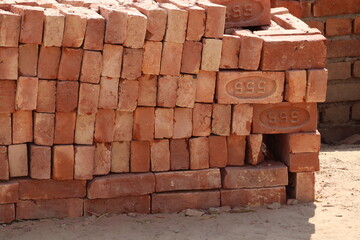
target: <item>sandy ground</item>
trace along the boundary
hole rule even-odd
[[[266,208],[254,208],[249,211],[234,213],[224,212],[220,214],[206,215],[199,217],[186,217],[183,213],[175,214],[142,215],[132,216],[123,215],[115,216],[87,217],[76,219],[68,219],[64,220],[50,219],[45,220],[16,222],[9,225],[0,225],[0,240],[20,239],[33,240],[82,239],[86,240],[99,239],[107,240],[116,239],[128,240],[153,239],[191,240],[210,239],[220,240],[225,239],[273,240],[292,239],[348,239],[352,240],[360,239],[360,145],[356,146],[323,146],[321,154],[321,162],[322,170],[316,174],[317,187],[316,185],[317,198],[316,202],[311,204],[285,205],[276,210],[270,210]]]

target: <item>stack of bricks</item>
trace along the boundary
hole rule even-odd
[[[264,25],[247,29],[236,26],[238,5],[228,7],[210,2],[169,1],[165,3],[146,2],[128,3],[113,1],[56,1],[44,0],[40,1],[4,1],[0,6],[0,102],[0,222],[10,222],[16,219],[28,219],[83,216],[95,214],[132,212],[149,213],[176,212],[190,208],[206,208],[224,206],[261,206],[274,202],[285,203],[287,197],[307,201],[314,201],[314,172],[319,169],[320,136],[317,130],[317,102],[324,102],[327,80],[325,39],[318,30],[312,29],[282,8],[270,10],[270,1],[259,1],[264,6],[244,15],[244,26]],[[245,1],[243,8],[248,10],[252,7]]]

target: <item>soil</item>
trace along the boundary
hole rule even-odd
[[[52,219],[28,221],[18,221],[8,225],[0,225],[0,239],[9,240],[19,240],[23,239],[30,240],[55,240],[60,239],[73,240],[86,240],[99,239],[110,240],[115,239],[130,240],[151,239],[194,240],[217,239],[282,240],[296,239],[303,240],[335,239],[348,240],[360,239],[360,145],[344,145],[340,146],[323,146],[320,156],[321,160],[321,170],[316,175],[316,201],[312,203],[292,205],[284,205],[279,209],[272,210],[265,208],[237,209],[236,213],[229,213],[224,208],[220,214],[215,213],[199,216],[195,213],[193,217],[185,216],[185,213],[146,215],[137,214],[123,215],[109,215],[86,217],[75,219]]]

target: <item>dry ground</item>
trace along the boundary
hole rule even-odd
[[[124,215],[114,216],[90,217],[75,219],[58,220],[54,219],[35,221],[16,222],[10,225],[0,225],[0,240],[21,240],[19,239],[34,240],[51,240],[64,239],[68,240],[117,239],[126,240],[155,239],[190,240],[211,239],[217,240],[226,239],[273,240],[305,239],[328,239],[355,240],[360,239],[360,145],[354,146],[323,146],[321,154],[321,164],[322,170],[316,174],[317,202],[309,204],[301,204],[290,206],[286,205],[277,210],[271,210],[264,208],[254,208],[252,212],[234,213],[222,213],[218,215],[207,215],[200,217],[186,217],[182,214],[167,214],[130,216]]]

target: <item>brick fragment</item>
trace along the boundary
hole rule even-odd
[[[251,165],[257,165],[262,162],[263,162],[265,157],[262,151],[263,150],[262,146],[263,142],[263,135],[261,134],[250,134],[250,135],[245,138],[247,138],[246,141],[247,142],[246,149],[246,153],[245,157],[246,163],[250,164]]]
[[[9,178],[9,163],[8,154],[8,150],[7,146],[0,146],[0,164],[2,167],[0,169],[0,180],[8,180]]]
[[[124,48],[123,59],[123,63],[122,68],[121,77],[125,79],[134,80],[140,77],[141,75],[143,56],[143,49]]]
[[[192,120],[192,109],[184,108],[175,108],[174,111],[174,116],[173,120],[174,122],[173,139],[190,138],[192,135],[192,125],[193,127]]]
[[[60,63],[59,67],[58,78],[60,80],[71,80],[75,81],[79,80],[80,73],[83,56],[83,49],[67,48],[63,48],[62,51]]]
[[[59,68],[61,52],[61,49],[57,47],[49,47],[41,46],[40,49],[38,64],[38,77],[44,79],[57,79]]]
[[[210,39],[204,38],[203,41],[203,46],[201,62],[201,70],[208,71],[218,71],[220,65],[221,57],[222,45],[222,41],[218,39]]]
[[[193,110],[193,136],[209,136],[211,133],[211,123],[212,109],[212,105],[208,104],[204,104],[196,103]]]
[[[57,180],[72,180],[74,177],[74,149],[73,145],[57,145],[53,147],[53,156],[52,175],[52,179]]]
[[[220,68],[229,69],[236,69],[238,68],[239,60],[240,49],[241,43],[241,39],[239,36],[229,35],[224,35],[222,42],[222,48],[221,55]]]
[[[84,55],[83,56],[81,72],[80,79],[81,82],[93,83],[95,84],[99,83],[102,70],[102,67],[103,61],[101,52],[91,51],[84,51]]]
[[[214,97],[216,81],[216,72],[203,71],[199,71],[197,78],[196,96],[195,100],[196,102],[211,103],[214,101]]]
[[[142,72],[145,74],[151,74],[158,75],[160,71],[161,58],[163,45],[161,42],[147,41],[146,41],[144,45],[144,50],[142,64]]]
[[[209,143],[208,138],[204,137],[201,137],[197,138],[193,138],[189,140],[190,156],[190,169],[204,169],[209,168]]]
[[[15,144],[24,143],[33,141],[33,118],[32,111],[24,111],[18,110],[20,111],[15,111],[12,116],[12,140],[13,138],[12,143]]]
[[[168,171],[170,170],[170,157],[169,140],[165,139],[163,140],[155,140],[150,142],[151,160],[151,171],[155,172]]]
[[[18,202],[19,198],[19,186],[18,182],[12,181],[7,181],[9,182],[4,182],[0,183],[0,204],[5,204],[14,203]]]
[[[209,166],[210,168],[215,167],[225,167],[227,164],[228,160],[227,139],[225,136],[209,136]]]
[[[1,82],[0,80],[0,102],[3,104],[0,104],[0,113],[5,113],[14,112],[15,108],[15,104],[17,83],[16,81],[6,81],[2,80]]]
[[[0,10],[0,23],[1,21],[0,28],[0,46],[3,47],[17,47],[18,45],[20,32],[21,16],[8,12],[9,11]],[[8,29],[12,29],[9,32]]]
[[[188,140],[184,139],[173,139],[171,140],[170,141],[170,160],[171,170],[184,170],[189,169],[190,163],[190,158],[189,151]]]
[[[97,112],[98,105],[99,99],[99,94],[100,86],[95,84],[82,83],[80,84],[79,95],[79,99],[78,106],[77,110],[78,114],[87,115],[93,114]]]
[[[174,76],[160,76],[158,80],[158,85],[157,102],[157,106],[164,107],[175,107],[176,103],[177,95],[178,84],[179,78]]]
[[[7,48],[1,47],[0,50],[0,79],[17,80],[18,76],[18,56],[19,56],[18,52],[18,48]]]
[[[117,110],[122,111],[133,111],[136,109],[137,105],[138,94],[139,88],[139,83],[138,81],[124,80],[120,80],[119,89],[119,100]]]
[[[183,48],[182,56],[181,67],[180,71],[183,73],[193,74],[197,74],[199,72],[201,61],[202,48],[202,44],[201,42],[189,41],[185,41]]]
[[[19,45],[19,74],[23,76],[37,76],[38,53],[38,45],[36,44],[23,44]]]
[[[116,111],[115,123],[114,128],[113,141],[130,141],[132,140],[133,132],[133,124],[134,120],[133,116],[133,112],[130,112]],[[141,119],[142,117],[138,119],[140,120]]]
[[[176,102],[176,106],[181,107],[193,108],[195,103],[196,91],[196,79],[194,76],[190,75],[181,75],[178,81],[177,97]]]
[[[130,170],[130,143],[129,141],[123,142],[112,142],[111,171],[112,172],[120,173],[121,172],[129,172]]]
[[[174,109],[164,108],[156,108],[155,111],[155,138],[172,138],[173,134],[174,126]]]
[[[230,133],[231,113],[231,105],[230,105],[213,104],[212,121],[212,125],[211,132],[214,134],[222,136],[228,136]]]
[[[157,78],[159,78],[155,75],[142,75],[138,80],[139,84],[138,99],[138,106],[156,106],[157,88]]]
[[[0,144],[3,145],[10,145],[12,142],[12,137],[11,114],[9,113],[0,113]]]
[[[30,145],[30,177],[34,179],[50,179],[51,175],[51,147],[44,146]]]
[[[244,136],[231,135],[227,137],[228,156],[228,160],[227,165],[230,166],[243,166],[245,161],[246,138],[245,136]]]
[[[78,114],[76,118],[75,137],[74,143],[79,144],[86,144],[90,145],[93,144],[94,129],[95,123],[95,114],[89,115],[80,115]]]
[[[20,177],[27,176],[28,174],[28,158],[27,145],[25,144],[20,144],[16,145],[11,145],[8,147],[9,167],[10,173],[10,177]]]
[[[172,4],[166,3],[159,5],[167,11],[167,23],[165,36],[164,40],[167,42],[180,43],[184,43],[185,39],[187,26],[188,16],[188,12],[179,8]]]
[[[113,131],[115,118],[115,114],[114,110],[106,109],[99,109],[96,115],[95,128],[95,133],[94,138],[96,142],[112,142],[113,140]]]
[[[163,48],[161,62],[160,74],[163,75],[177,76],[180,74],[181,62],[183,48],[183,44],[182,43],[170,42],[164,42],[163,44]]]
[[[38,82],[38,91],[37,102],[36,111],[39,112],[44,112],[51,113],[55,112],[56,92],[56,81],[40,80]]]
[[[208,2],[196,2],[198,3],[196,4],[205,9],[206,13],[206,17],[205,30],[204,36],[210,38],[222,38],[223,36],[225,24],[226,11],[226,7],[221,5],[215,4]]]
[[[97,143],[95,144],[94,163],[93,174],[96,175],[104,175],[109,173],[111,168],[111,143]]]
[[[288,192],[290,193],[290,197],[294,199],[296,199],[301,202],[313,202],[315,199],[315,176],[314,172],[303,172],[301,173],[290,173],[289,180]]]
[[[102,71],[101,76],[111,77],[115,78],[119,78],[120,76],[122,63],[123,53],[123,47],[119,45],[106,44],[104,45],[103,54],[103,58]]]
[[[98,102],[98,108],[107,109],[116,109],[118,105],[118,99],[119,93],[118,95],[119,85],[119,79],[117,78],[105,77],[101,77],[100,84],[100,88]]]
[[[327,82],[328,77],[328,73],[327,69],[312,69],[307,71],[308,73],[307,87],[306,98],[306,102],[325,102],[326,98]]]
[[[56,95],[56,112],[73,112],[76,110],[78,103],[78,96],[79,84],[78,82],[64,81],[59,81],[57,82]]]
[[[44,17],[45,15],[44,23],[43,44],[43,46],[50,47],[61,47],[62,45],[64,32],[65,24],[65,15],[61,14],[59,10],[52,9],[47,7],[44,11]]]
[[[15,204],[3,204],[5,205],[0,205],[0,223],[10,223],[15,220]]]
[[[55,114],[39,113],[35,113],[34,116],[34,143],[38,145],[51,146],[53,145],[54,139],[55,118]]]
[[[151,156],[150,149],[150,145],[149,141],[132,141],[131,144],[131,150],[130,167],[130,171],[133,172],[149,172],[150,170],[150,160]]]
[[[293,103],[300,102],[304,102],[306,93],[306,84],[307,80],[306,71],[304,70],[289,70],[291,71],[286,71],[286,79],[285,86],[284,99],[288,102],[295,102]]]
[[[123,44],[125,40],[126,35],[127,21],[127,14],[125,10],[120,8],[110,7],[103,5],[101,6],[100,7],[100,14],[105,18],[106,22],[105,38],[104,41],[105,43],[118,44]]]

